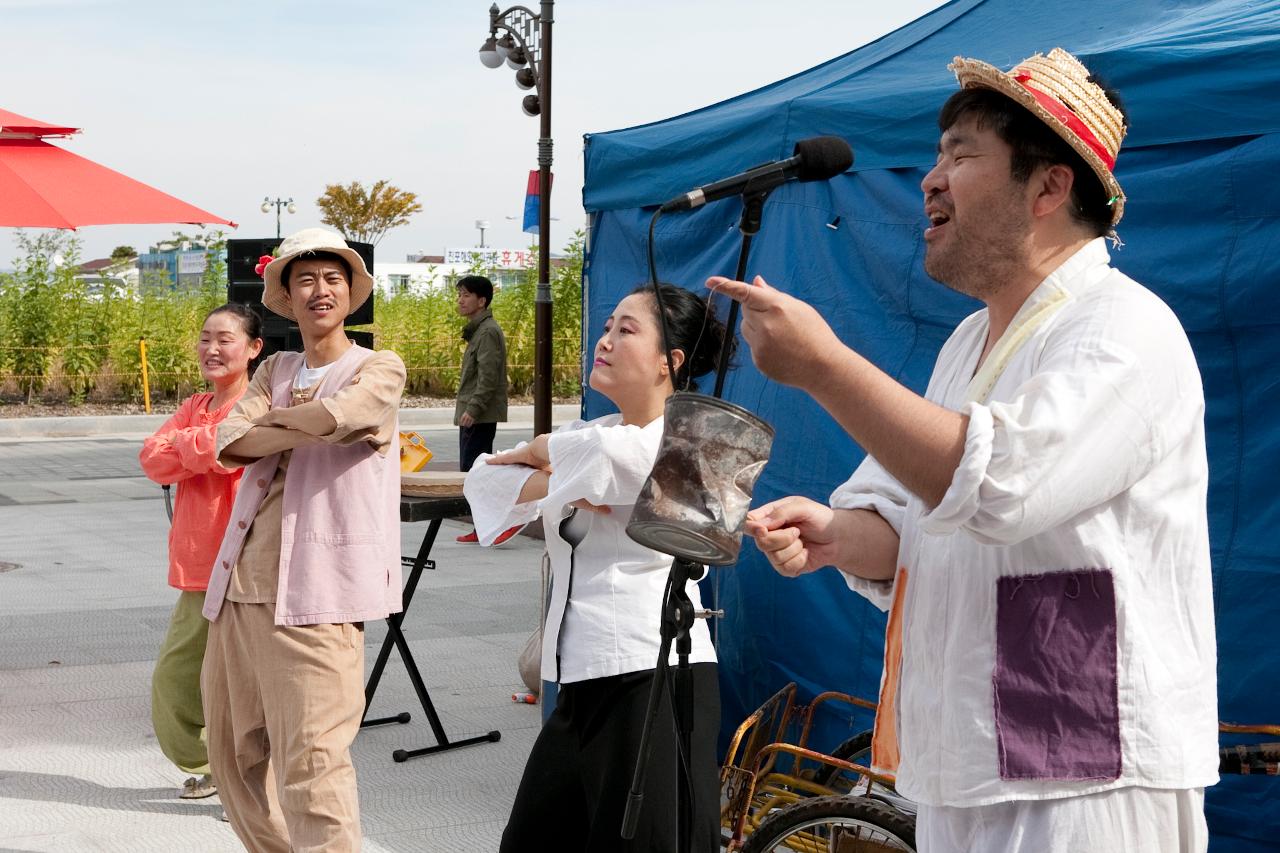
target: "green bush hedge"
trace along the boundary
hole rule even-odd
[[[0,274],[0,394],[34,400],[140,401],[143,395],[139,341],[145,339],[151,399],[179,399],[204,386],[195,357],[195,346],[205,314],[226,300],[225,264],[213,262],[200,288],[177,291],[166,281],[143,281],[136,295],[107,284],[98,292],[74,276],[79,262],[79,241],[61,231],[33,235],[18,233],[21,252],[12,274]],[[373,332],[377,348],[395,350],[404,360],[408,373],[406,394],[448,397],[455,395],[464,344],[452,287],[423,293],[375,294],[375,323],[365,328]],[[581,369],[581,279],[583,239],[579,232],[566,248],[566,262],[553,270],[553,395],[570,397],[579,393]],[[533,382],[535,269],[529,268],[519,282],[496,293],[492,308],[507,337],[511,393],[530,394]],[[220,252],[221,245],[213,242],[209,251]]]

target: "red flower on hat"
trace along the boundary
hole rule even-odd
[[[275,259],[272,255],[265,255],[260,256],[259,261],[255,267],[255,273],[261,277],[263,277],[267,265]]]

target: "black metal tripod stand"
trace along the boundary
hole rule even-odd
[[[643,791],[651,747],[650,738],[669,669],[670,650],[674,639],[677,655],[677,663],[672,696],[680,757],[678,764],[678,835],[680,853],[689,853],[694,813],[693,795],[689,775],[692,747],[694,696],[689,658],[692,644],[690,630],[697,615],[686,591],[688,581],[701,578],[705,571],[704,566],[676,557],[671,568],[662,618],[659,653],[650,690],[637,761],[623,822],[622,837],[627,840],[634,837],[643,801]]]

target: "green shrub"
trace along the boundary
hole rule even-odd
[[[199,288],[178,291],[165,276],[144,276],[135,295],[109,283],[95,294],[76,275],[80,246],[76,236],[50,231],[34,237],[19,231],[17,239],[22,252],[13,274],[0,274],[0,388],[12,387],[30,402],[43,394],[65,397],[75,404],[90,397],[139,402],[143,397],[139,340],[146,340],[150,392],[153,400],[177,400],[203,386],[194,349],[205,314],[225,300],[225,263],[211,262]],[[407,366],[406,394],[448,397],[455,395],[464,347],[454,288],[442,287],[423,293],[375,294],[375,347],[396,350]],[[581,280],[583,237],[579,231],[566,248],[566,263],[552,270],[553,312],[552,394],[571,397],[580,391],[581,351]],[[518,280],[497,292],[492,309],[507,337],[510,387],[514,394],[530,394],[533,384],[536,269],[531,265]],[[222,248],[221,234],[206,242],[215,258]]]

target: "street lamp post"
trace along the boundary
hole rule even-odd
[[[291,214],[296,213],[296,206],[292,198],[285,199],[265,197],[263,202],[260,208],[263,213],[268,213],[273,205],[276,207],[277,229],[277,238],[281,238],[281,208],[285,208]]]
[[[551,135],[552,30],[554,0],[542,0],[538,14],[523,6],[513,6],[502,12],[496,3],[489,8],[490,35],[479,51],[480,60],[486,67],[497,68],[504,62],[516,71],[516,84],[523,89],[535,88],[536,93],[524,96],[521,106],[527,115],[540,117],[540,134],[538,142],[539,192],[538,279],[535,300],[534,435],[551,431],[552,323],[552,297],[550,283],[550,200],[553,141]]]

